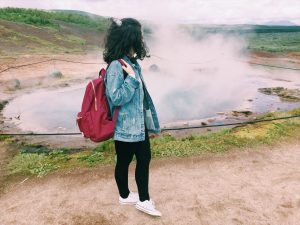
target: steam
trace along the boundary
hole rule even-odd
[[[195,39],[178,27],[178,25],[169,23],[161,25],[154,30],[154,37],[148,44],[153,56],[141,63],[144,65],[144,77],[152,95],[157,107],[160,119],[165,122],[181,120],[199,119],[214,114],[227,108],[237,107],[250,94],[247,88],[246,76],[249,71],[253,71],[246,62],[248,57],[243,53],[245,49],[247,42],[239,37],[227,36],[219,34],[211,35],[207,34],[201,41]],[[148,69],[151,64],[157,65],[160,72],[152,72]],[[155,57],[159,56],[163,58]]]
[[[143,73],[151,95],[156,103],[160,120],[166,122],[199,119],[208,117],[214,115],[220,111],[230,111],[234,109],[238,109],[242,110],[249,109],[249,103],[248,99],[254,99],[257,95],[257,86],[265,87],[283,84],[270,79],[285,79],[300,82],[299,74],[289,71],[275,70],[267,70],[266,68],[249,66],[248,62],[250,59],[246,49],[248,44],[247,40],[241,36],[221,34],[204,34],[202,40],[197,40],[191,36],[177,25],[173,23],[157,24],[152,38],[148,41],[148,45],[153,56],[141,62],[143,66]],[[159,67],[159,72],[153,72],[148,68],[154,64]],[[259,81],[262,74],[266,81]],[[294,87],[286,82],[285,87],[289,86]]]

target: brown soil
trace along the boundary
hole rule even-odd
[[[249,62],[254,63],[264,64],[280,66],[285,67],[297,68],[300,69],[300,59],[299,55],[293,54],[280,54],[261,52],[252,52],[251,55]]]
[[[178,159],[174,158],[170,159],[152,160],[150,174],[150,194],[163,216],[159,218],[154,218],[136,210],[133,206],[127,206],[119,205],[117,188],[113,176],[114,166],[103,166],[92,169],[75,169],[65,173],[57,172],[42,178],[29,179],[12,187],[9,192],[2,196],[0,202],[1,224],[5,225],[14,224],[114,224],[211,224],[268,224],[277,225],[282,224],[297,225],[300,220],[300,163],[300,139],[290,143],[282,143],[276,147],[264,147],[260,149],[243,151],[235,150],[223,155],[210,155]],[[134,178],[134,164],[131,164],[129,181],[131,190],[137,191]]]

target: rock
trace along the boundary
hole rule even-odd
[[[13,79],[9,81],[6,83],[6,86],[9,91],[10,90],[16,90],[21,88],[21,84],[19,80],[17,79]]]
[[[202,127],[203,126],[206,126],[208,124],[205,122],[201,122]]]
[[[153,72],[159,72],[159,68],[156,64],[152,64],[149,68],[150,71]]]
[[[265,94],[270,95],[275,95],[279,97],[283,101],[300,101],[300,89],[289,89],[281,87],[273,87],[269,88],[259,88],[258,91]]]
[[[7,100],[3,100],[5,101],[0,101],[0,111],[3,109],[8,102]]]
[[[249,102],[252,102],[254,100],[252,99],[248,99]]]
[[[207,120],[210,124],[211,123],[215,121],[217,119],[213,118],[211,118]]]
[[[270,88],[258,88],[258,91],[265,94],[269,95],[274,94],[276,94],[285,89],[282,87],[272,87]]]
[[[61,87],[66,87],[71,86],[67,83],[63,83],[58,85]]]
[[[173,135],[169,132],[165,132],[164,131],[163,136],[171,136]]]
[[[238,116],[243,115],[248,116],[254,113],[248,110],[233,110],[232,113],[234,116]]]
[[[155,138],[159,136],[158,134],[149,134],[149,138],[151,139]]]
[[[49,75],[49,77],[56,78],[62,78],[63,76],[63,74],[59,71],[58,70],[51,72]]]
[[[217,119],[213,118],[211,118],[207,120],[209,121],[207,122],[211,123],[215,121]]]

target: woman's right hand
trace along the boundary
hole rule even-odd
[[[129,65],[125,60],[121,60],[123,61],[125,65],[122,65],[122,67],[128,74],[129,75],[135,77],[135,74],[133,68],[132,69],[131,65]]]

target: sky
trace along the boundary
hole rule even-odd
[[[119,18],[126,17],[133,17],[139,19],[144,19],[158,21],[166,20],[189,23],[212,24],[260,24],[272,21],[288,21],[300,25],[300,0],[55,0],[45,0],[41,1],[25,0],[0,0],[0,7],[17,7],[47,9],[66,9],[79,10],[105,16],[110,16]]]

